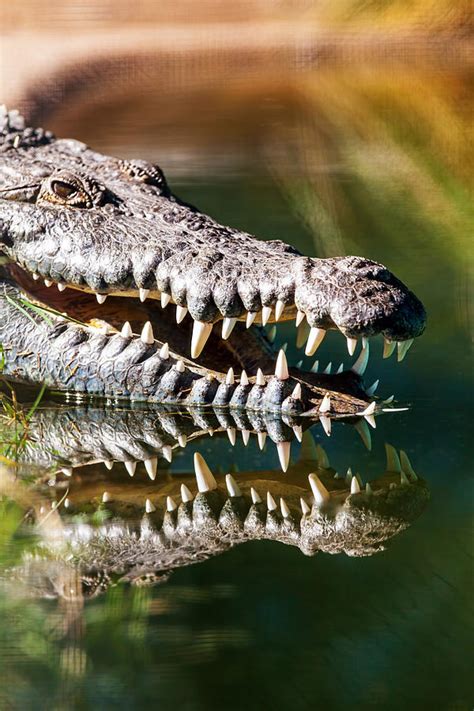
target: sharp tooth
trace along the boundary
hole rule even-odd
[[[362,411],[357,413],[357,415],[362,416],[364,416],[373,415],[375,411],[376,407],[376,403],[377,402],[373,401]]]
[[[310,333],[310,327],[308,323],[304,321],[297,327],[296,342],[296,346],[299,350],[306,342]]]
[[[319,360],[316,360],[310,370],[310,372],[314,373],[318,373],[319,365]]]
[[[232,427],[228,427],[230,428],[227,428],[227,432],[228,438],[232,446],[235,446],[236,442],[236,429]]]
[[[367,449],[371,451],[372,446],[371,439],[371,435],[366,422],[365,419],[361,419],[354,425],[362,440]]]
[[[386,459],[386,471],[400,473],[401,471],[401,465],[400,460],[398,454],[396,450],[391,444],[385,443]]]
[[[291,396],[293,400],[294,399],[297,400],[301,399],[302,395],[302,391],[301,384],[298,382],[295,386]]]
[[[269,511],[273,511],[277,509],[277,505],[271,493],[267,491],[267,507]]]
[[[330,469],[330,464],[327,453],[322,446],[318,444],[316,447],[316,457],[319,468],[326,469]]]
[[[345,477],[347,485],[351,483],[353,477],[352,468],[350,467],[348,467],[347,472]]]
[[[365,415],[365,419],[370,425],[373,429],[376,429],[376,423],[375,419],[373,415]]]
[[[231,474],[226,474],[226,486],[230,497],[241,497],[242,495],[241,491],[237,483],[234,478]]]
[[[418,480],[418,477],[412,466],[410,461],[406,453],[402,449],[400,452],[401,469],[407,474],[414,480]]]
[[[370,496],[373,493],[372,488],[370,485],[371,484],[367,482],[365,487],[365,491],[366,495]]]
[[[139,291],[139,299],[142,303],[145,301],[149,294],[149,290],[148,289],[140,288]]]
[[[64,475],[68,477],[71,477],[73,473],[73,469],[68,467],[63,467],[61,470]]]
[[[212,331],[212,324],[198,321],[194,321],[191,346],[191,356],[193,359],[198,357],[201,353]]]
[[[263,306],[262,311],[262,326],[266,326],[271,316],[272,310],[273,309],[269,306]]]
[[[394,395],[393,395],[382,401],[385,404],[391,404],[394,400]]]
[[[182,484],[180,490],[183,503],[187,503],[192,501],[193,500],[193,496],[191,492],[188,487],[184,484]]]
[[[182,360],[178,360],[175,367],[178,372],[183,373],[185,370],[185,366],[183,361]]]
[[[295,322],[296,327],[300,326],[300,325],[303,321],[305,318],[305,313],[299,310],[298,309],[296,317]]]
[[[284,518],[288,518],[291,514],[290,510],[285,500],[281,496],[280,501],[280,509],[281,513]]]
[[[279,321],[283,313],[285,306],[284,302],[282,300],[278,299],[276,302],[275,307],[275,321]]]
[[[165,459],[169,462],[171,463],[172,459],[172,450],[171,446],[167,445],[166,445],[162,447],[162,454]]]
[[[394,351],[396,347],[397,343],[396,341],[389,341],[385,338],[384,341],[383,358],[385,359],[390,357]]]
[[[279,459],[282,470],[286,472],[288,468],[290,460],[291,446],[291,442],[285,441],[287,442],[278,442],[276,445]]]
[[[123,324],[121,331],[121,336],[124,338],[131,338],[133,334],[130,323],[128,321]]]
[[[331,374],[332,366],[332,362],[329,362],[326,368],[323,372],[323,374]]]
[[[212,473],[202,455],[198,453],[194,453],[194,464],[195,474],[199,492],[204,493],[213,490],[217,488],[217,483]]]
[[[276,365],[275,372],[276,377],[280,380],[285,380],[289,378],[288,366],[286,356],[283,350],[280,350],[278,356]]]
[[[264,386],[265,384],[265,379],[262,370],[259,368],[258,367],[256,378],[256,384],[260,386]]]
[[[159,355],[161,359],[166,360],[169,358],[169,348],[168,343],[164,343],[160,350]]]
[[[400,476],[400,480],[402,485],[409,485],[410,483],[410,482],[405,472],[402,469]]]
[[[300,500],[300,504],[303,516],[305,516],[309,514],[310,512],[310,508],[304,499],[301,496]]]
[[[145,504],[145,512],[147,513],[151,513],[155,511],[156,511],[156,507],[154,505],[151,501],[151,500],[147,498]]]
[[[241,374],[240,381],[240,385],[244,386],[248,386],[249,384],[249,379],[245,370],[243,370]]]
[[[321,403],[319,408],[319,412],[324,413],[329,412],[331,408],[331,401],[330,397],[328,393],[326,393]]]
[[[182,322],[186,315],[188,311],[187,307],[176,305],[176,323],[179,324]]]
[[[338,368],[336,372],[336,374],[339,374],[343,372],[344,368],[344,364],[342,363],[341,363]]]
[[[358,480],[356,476],[354,476],[351,481],[350,492],[352,494],[356,494],[360,492],[360,485]]]
[[[252,502],[254,505],[262,502],[260,495],[258,493],[255,488],[251,487],[251,496]]]
[[[300,360],[296,363],[296,368],[300,369],[301,370],[303,366],[303,361],[302,359]]]
[[[104,462],[103,462],[106,468],[110,471],[113,467],[114,462],[111,460],[104,460]]]
[[[136,468],[136,462],[134,461],[126,461],[125,460],[124,465],[127,471],[131,477],[134,476]]]
[[[164,308],[170,303],[171,297],[170,295],[164,292],[162,292],[160,297],[161,303],[161,307]]]
[[[153,480],[156,478],[157,470],[157,459],[155,458],[151,458],[144,460],[144,465],[148,475],[151,480]]]
[[[292,429],[298,442],[302,442],[303,434],[302,426],[298,425],[295,425]]]
[[[225,317],[222,323],[222,339],[227,340],[229,337],[237,321],[237,318]]]
[[[409,340],[398,342],[397,347],[398,345],[397,360],[398,362],[402,362],[404,359],[408,351],[413,343],[414,339],[409,339]]]
[[[357,345],[357,339],[355,338],[351,338],[347,337],[347,348],[350,356],[353,356],[355,352]]]
[[[97,292],[96,297],[97,301],[99,304],[103,304],[106,300],[107,298],[107,294],[98,294]]]
[[[148,320],[143,327],[140,338],[144,344],[149,345],[154,344],[154,336],[152,326]]]
[[[275,325],[271,327],[268,332],[268,336],[267,336],[270,343],[273,344],[276,338],[277,330],[277,329],[276,325]]]
[[[351,370],[357,374],[361,376],[364,374],[368,363],[370,347],[368,342],[365,348],[363,348],[358,358],[352,367]]]
[[[241,431],[243,443],[244,443],[244,446],[247,446],[250,438],[250,431],[245,429]]]
[[[331,436],[331,419],[328,417],[324,415],[320,415],[320,422],[327,436]]]
[[[326,488],[321,481],[319,477],[315,473],[311,473],[308,478],[316,505],[320,506],[326,503],[330,500],[330,495]]]
[[[326,334],[326,330],[316,327],[312,327],[309,335],[305,351],[306,356],[312,356],[316,351],[324,338]]]
[[[187,436],[184,434],[180,434],[177,439],[178,443],[181,448],[185,448],[187,444]]]
[[[69,508],[71,506],[71,502],[69,498],[66,498],[64,501],[64,506],[65,508]]]
[[[51,287],[53,285],[53,281],[46,279],[44,279],[44,283],[46,287]]]
[[[233,368],[231,367],[230,367],[227,373],[226,377],[226,381],[225,381],[227,385],[233,385],[235,381]]]
[[[168,512],[171,512],[177,509],[177,505],[173,498],[169,496],[167,496],[166,503],[166,508]]]
[[[263,450],[265,445],[267,434],[266,432],[259,432],[258,431],[257,436],[258,443],[260,450]]]
[[[249,312],[247,313],[246,322],[246,327],[248,330],[253,323],[257,315],[257,312]]]
[[[111,499],[110,493],[108,491],[104,491],[102,497],[102,503],[107,503],[112,500]]]
[[[40,277],[41,276],[37,273],[32,273],[32,277],[35,281],[39,279]]]
[[[61,292],[62,292],[66,289],[66,285],[62,283],[58,283],[57,286],[58,290]]]
[[[379,379],[377,379],[366,391],[367,395],[369,396],[373,396],[379,384]]]

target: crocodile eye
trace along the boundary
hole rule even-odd
[[[63,181],[56,180],[51,183],[51,188],[54,193],[60,198],[66,200],[71,197],[77,193],[77,187]]]
[[[93,179],[87,176],[74,174],[63,170],[58,170],[43,181],[38,197],[38,202],[47,202],[75,208],[89,209],[95,207],[101,206],[107,201],[107,197],[111,197],[105,187]]]

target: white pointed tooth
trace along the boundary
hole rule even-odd
[[[350,356],[353,356],[355,352],[357,345],[357,339],[348,337],[346,338],[347,344],[347,348]]]
[[[188,311],[187,307],[178,305],[176,305],[176,323],[179,324],[183,321]]]
[[[171,463],[172,459],[172,450],[171,446],[167,445],[166,445],[162,447],[162,454],[163,456],[166,460],[167,461]]]
[[[331,434],[331,419],[325,415],[320,415],[320,422],[324,430],[326,435],[329,437]]]
[[[292,428],[298,442],[302,442],[303,434],[302,426],[300,425],[296,425]]]
[[[129,475],[132,476],[135,474],[136,466],[136,462],[134,461],[126,461],[125,460],[124,465]]]
[[[195,474],[199,492],[204,493],[213,490],[217,488],[217,483],[205,460],[200,453],[194,453],[194,464]]]
[[[366,391],[367,395],[369,396],[373,396],[375,393],[379,384],[379,379],[377,379]]]
[[[369,343],[361,350],[358,358],[351,368],[352,371],[361,376],[364,374],[368,363],[370,350]]]
[[[184,484],[182,484],[180,489],[181,497],[183,503],[187,503],[192,501],[194,497],[189,488]]]
[[[302,321],[297,328],[296,339],[296,346],[298,349],[302,348],[305,344],[307,340],[310,333],[310,326],[306,321]]]
[[[131,326],[129,322],[128,321],[123,324],[121,331],[121,336],[124,338],[131,338],[133,334]]]
[[[230,428],[227,428],[227,432],[228,438],[232,446],[235,446],[236,442],[236,429],[232,427],[228,427]]]
[[[286,502],[282,496],[280,499],[280,509],[281,513],[284,518],[288,518],[291,514],[291,512]]]
[[[291,448],[291,442],[278,442],[276,445],[279,459],[282,470],[286,472],[288,468],[290,460]]]
[[[69,467],[63,467],[61,470],[64,475],[68,477],[71,477],[73,473],[73,469]]]
[[[97,292],[96,297],[97,301],[99,304],[103,304],[106,300],[107,298],[107,294],[98,294]]]
[[[301,497],[300,500],[300,504],[303,516],[305,516],[309,514],[310,512],[310,508],[304,499],[304,498]]]
[[[405,472],[402,469],[400,476],[400,481],[402,485],[406,485],[410,484],[410,481],[407,476]]]
[[[160,350],[159,355],[161,359],[166,360],[169,358],[169,347],[168,343],[164,343]]]
[[[181,448],[185,448],[187,444],[187,436],[184,434],[180,434],[177,439],[178,443]]]
[[[265,378],[261,369],[259,368],[258,367],[256,378],[256,384],[260,386],[264,386],[265,384]]]
[[[237,321],[237,318],[229,317],[224,317],[222,324],[222,339],[227,340],[230,335]]]
[[[330,463],[327,454],[325,450],[319,443],[316,447],[316,457],[319,468],[326,469],[330,469]]]
[[[161,292],[160,300],[161,302],[161,307],[164,308],[170,303],[171,297],[170,295],[164,292]]]
[[[251,327],[251,326],[254,322],[257,315],[257,312],[248,312],[246,318],[246,327],[247,329]]]
[[[331,401],[330,397],[328,393],[326,393],[321,403],[318,411],[324,413],[330,411],[331,407]]]
[[[397,341],[389,341],[385,338],[384,341],[383,358],[385,359],[390,357],[394,351],[397,345]]]
[[[228,370],[225,381],[227,385],[233,385],[235,381],[233,368],[231,366]]]
[[[276,364],[275,372],[275,376],[280,380],[285,380],[289,378],[289,374],[287,361],[286,356],[283,350],[280,350],[278,356]]]
[[[66,508],[70,508],[71,504],[71,500],[68,498],[67,497],[64,501],[64,507]]]
[[[355,494],[360,492],[360,485],[358,480],[356,476],[354,476],[351,481],[350,492],[351,494]]]
[[[250,438],[250,431],[245,429],[241,431],[243,443],[244,443],[244,446],[247,446]]]
[[[184,363],[181,359],[176,362],[176,370],[181,373],[185,372],[185,367]]]
[[[405,451],[401,450],[400,453],[400,458],[401,466],[402,470],[414,480],[418,480],[418,477],[412,466],[410,461]]]
[[[142,303],[145,301],[149,294],[149,290],[144,288],[140,288],[139,291],[139,299]]]
[[[277,505],[271,493],[267,491],[267,507],[269,511],[273,511],[277,509]]]
[[[212,324],[198,321],[194,321],[191,346],[191,356],[193,359],[198,357],[201,353],[212,331]]]
[[[291,396],[293,400],[294,399],[297,400],[301,399],[302,395],[302,391],[301,384],[298,382],[295,386]]]
[[[329,362],[327,366],[323,372],[323,374],[331,374],[332,366],[332,362]]]
[[[373,401],[362,411],[358,413],[357,414],[357,415],[362,416],[373,415],[375,411],[376,407],[376,403],[377,402]]]
[[[251,487],[251,496],[252,502],[254,505],[262,502],[262,500],[260,496],[254,487]]]
[[[150,345],[154,343],[154,336],[152,326],[148,320],[143,327],[140,338],[144,344]]]
[[[330,495],[328,491],[321,481],[319,477],[315,473],[311,473],[308,478],[316,505],[320,506],[330,500]]]
[[[157,510],[156,509],[156,508],[149,498],[147,498],[145,502],[145,512],[147,513],[151,513]]]
[[[373,429],[376,429],[376,421],[374,416],[369,414],[370,415],[365,415],[365,419]]]
[[[305,354],[308,356],[312,356],[316,351],[324,338],[326,334],[326,330],[316,327],[312,327],[309,335],[305,350]]]
[[[401,363],[404,359],[408,351],[413,343],[414,339],[409,339],[409,340],[398,342],[397,361]]]
[[[336,372],[336,374],[339,374],[343,372],[344,368],[344,364],[342,363],[341,363],[338,368]]]
[[[46,279],[44,279],[44,283],[46,287],[51,287],[53,285],[53,281]]]
[[[269,329],[267,337],[269,341],[269,342],[273,344],[276,338],[277,330],[277,329],[276,325],[274,325]]]
[[[372,495],[373,491],[371,486],[369,482],[367,482],[365,488],[365,492],[368,496]]]
[[[66,289],[66,285],[62,283],[58,283],[57,286],[58,290],[61,292],[62,292]]]
[[[242,495],[241,491],[237,483],[234,478],[231,474],[227,474],[225,479],[226,481],[226,486],[230,497],[241,497]]]
[[[313,365],[310,370],[310,372],[314,373],[318,373],[319,367],[319,360],[316,360],[313,364]]]
[[[262,311],[262,326],[266,326],[270,318],[272,313],[272,309],[271,306],[263,306]]]
[[[110,500],[111,502],[111,496],[109,492],[108,491],[104,491],[102,497],[102,503],[108,503]]]
[[[177,505],[173,498],[169,496],[167,496],[166,503],[166,508],[168,512],[171,512],[177,509]]]
[[[305,313],[299,310],[298,309],[296,317],[295,322],[296,327],[300,326],[300,325],[303,321],[305,318]]]
[[[386,399],[382,401],[385,404],[391,404],[394,400],[394,395],[391,395]]]
[[[245,370],[243,370],[241,374],[240,381],[240,385],[244,386],[248,386],[249,384],[249,379]]]
[[[391,444],[385,443],[386,459],[386,471],[400,473],[401,471],[401,465],[400,460],[398,454],[396,450]]]
[[[155,457],[144,460],[144,465],[147,473],[150,479],[153,480],[156,478],[157,470],[157,460]]]
[[[258,431],[257,436],[258,443],[260,450],[263,450],[265,445],[267,434],[266,432],[259,432]]]
[[[371,452],[372,444],[371,439],[371,435],[366,422],[365,419],[361,419],[354,425],[362,440],[367,449]]]
[[[32,277],[35,281],[39,279],[40,277],[40,275],[39,274],[34,272],[33,274],[32,272]]]
[[[113,467],[114,462],[111,460],[104,460],[104,462],[103,462],[105,466],[108,470],[111,470]]]
[[[284,302],[282,300],[278,299],[276,302],[275,307],[275,321],[279,321],[283,313],[285,306]]]

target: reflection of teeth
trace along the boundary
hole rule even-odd
[[[261,451],[264,448],[267,435],[267,433],[265,432],[258,432],[257,435],[258,444]]]
[[[305,318],[305,313],[301,311],[298,310],[297,313],[296,319],[295,320],[295,324],[298,328]]]
[[[258,493],[255,488],[251,487],[251,496],[252,502],[254,505],[262,502],[260,495]]]
[[[306,356],[312,356],[316,351],[324,338],[326,334],[326,330],[315,327],[312,327],[309,335],[305,351]]]
[[[262,326],[266,326],[271,316],[272,310],[270,306],[263,306],[262,311]]]
[[[227,373],[226,377],[226,381],[225,381],[227,385],[233,385],[235,381],[233,368],[231,367],[230,367]]]
[[[412,466],[410,461],[406,453],[401,449],[400,456],[401,466],[404,472],[410,476],[414,481],[418,480],[418,477]]]
[[[379,384],[379,379],[377,379],[366,391],[367,395],[369,396],[373,396]]]
[[[362,350],[358,358],[352,367],[351,370],[355,373],[361,376],[364,374],[368,364],[370,348],[368,341],[366,345]]]
[[[269,329],[267,337],[269,342],[272,344],[273,344],[276,338],[277,330],[276,324]]]
[[[355,338],[347,338],[347,348],[350,356],[354,355],[355,350],[357,346],[357,339]]]
[[[253,323],[257,315],[257,312],[249,312],[247,313],[246,322],[246,328],[250,328],[250,327]]]
[[[397,360],[398,362],[402,362],[404,359],[408,351],[413,343],[414,339],[409,339],[409,340],[398,342],[397,347],[398,345]]]
[[[149,345],[154,344],[154,336],[152,326],[148,320],[143,327],[140,338],[144,344]]]
[[[192,501],[193,500],[193,496],[191,492],[188,487],[184,484],[182,484],[180,490],[181,496],[183,503],[187,503]]]
[[[133,334],[130,323],[128,321],[123,324],[121,331],[121,336],[124,338],[131,338]]]
[[[400,481],[402,485],[409,485],[410,483],[410,482],[405,472],[402,469],[400,476]]]
[[[319,408],[319,412],[324,413],[330,411],[331,407],[331,402],[330,397],[328,393],[326,393],[323,399]]]
[[[151,513],[155,511],[156,511],[156,507],[153,504],[150,499],[147,498],[145,504],[145,512],[147,513]]]
[[[231,474],[226,474],[226,486],[230,497],[241,497],[242,495],[241,491],[237,483],[234,478]]]
[[[164,343],[160,350],[159,354],[161,359],[166,360],[169,358],[169,348],[168,343]]]
[[[276,364],[275,373],[276,377],[280,380],[285,380],[289,378],[288,366],[286,356],[283,350],[280,350],[278,356]]]
[[[288,518],[291,514],[290,510],[285,500],[281,496],[280,501],[280,507],[281,513],[284,518]]]
[[[139,299],[142,303],[145,301],[149,294],[149,290],[148,289],[140,288],[139,291]]]
[[[392,472],[401,473],[401,465],[399,457],[397,452],[393,446],[385,442],[386,458],[386,468],[387,472]]]
[[[350,492],[352,494],[356,494],[360,492],[360,485],[358,480],[356,476],[354,476],[351,481]]]
[[[164,308],[170,303],[171,297],[170,295],[164,292],[162,292],[160,298],[161,303],[161,307]]]
[[[339,374],[343,372],[344,368],[344,364],[342,363],[341,363],[338,368],[336,372],[336,374]]]
[[[331,419],[324,415],[320,415],[320,422],[327,436],[330,436],[331,432]]]
[[[310,512],[310,508],[304,499],[301,496],[300,500],[300,504],[303,516],[305,516],[309,514]]]
[[[148,475],[151,480],[153,480],[156,478],[157,470],[157,459],[155,458],[151,458],[144,460],[144,465]]]
[[[310,372],[314,373],[318,373],[319,365],[319,360],[316,360],[310,370]]]
[[[267,507],[269,511],[273,511],[277,509],[277,505],[271,493],[267,491]]]
[[[179,324],[182,322],[186,315],[188,311],[187,307],[176,305],[176,323]]]
[[[211,471],[201,454],[195,452],[194,457],[194,466],[196,479],[199,492],[204,493],[213,490],[217,488],[217,483]]]
[[[126,461],[125,460],[124,465],[128,473],[131,477],[134,476],[136,468],[136,462],[134,461]]]
[[[279,299],[278,299],[275,306],[275,320],[278,321],[283,313],[285,306],[284,302]]]
[[[106,300],[107,298],[107,294],[98,294],[97,292],[96,297],[97,301],[99,304],[103,304]]]
[[[320,506],[330,500],[330,495],[328,491],[319,478],[315,473],[311,473],[308,478],[310,484],[314,499],[316,505]]]
[[[382,401],[385,404],[390,404],[392,403],[394,399],[394,395],[391,395],[390,397]]]
[[[296,340],[296,346],[299,350],[305,344],[308,338],[310,332],[310,328],[308,322],[303,322],[297,327]]]
[[[212,331],[212,324],[198,321],[194,321],[191,346],[191,354],[192,358],[197,358],[201,353]]]
[[[328,456],[325,450],[319,443],[316,447],[316,457],[319,468],[324,469],[330,469],[330,464]]]
[[[290,460],[291,446],[291,442],[278,442],[276,445],[279,459],[282,470],[286,472],[288,468]]]
[[[112,500],[111,499],[110,493],[108,491],[104,491],[102,497],[102,503],[107,503]]]
[[[365,491],[366,495],[371,496],[373,492],[371,487],[369,483],[367,482],[365,487]]]
[[[265,384],[265,379],[262,370],[259,368],[258,367],[256,378],[256,384],[260,386],[264,386]]]
[[[397,343],[394,341],[389,341],[385,338],[384,341],[383,358],[385,359],[390,357],[394,351],[396,347]]]
[[[371,435],[366,422],[365,419],[360,419],[354,425],[362,440],[367,449],[370,451],[372,446],[371,439]]]
[[[228,339],[238,319],[229,317],[224,317],[222,324],[222,339]]]
[[[329,362],[326,368],[324,369],[323,374],[327,374],[327,375],[331,374],[332,364],[332,362]]]

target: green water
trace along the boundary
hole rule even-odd
[[[381,345],[374,345],[365,382],[381,381],[378,392],[410,405],[409,411],[378,418],[370,454],[352,428],[336,427],[328,439],[318,424],[311,430],[316,441],[323,444],[335,468],[344,471],[350,465],[367,480],[383,470],[385,441],[407,451],[415,469],[426,481],[432,495],[427,508],[408,530],[391,540],[386,551],[362,559],[321,553],[308,558],[295,548],[272,542],[251,542],[204,562],[177,570],[167,582],[152,588],[118,586],[76,608],[57,601],[19,598],[10,592],[0,592],[0,707],[7,709],[119,708],[242,709],[471,709],[473,704],[472,605],[473,594],[472,533],[472,376],[469,277],[472,255],[468,194],[462,156],[452,155],[449,142],[438,141],[433,116],[417,121],[412,113],[398,114],[387,98],[371,103],[371,116],[385,116],[385,131],[374,143],[361,133],[357,153],[354,133],[335,131],[331,138],[340,149],[337,162],[321,160],[313,176],[303,169],[303,162],[286,163],[286,173],[262,158],[232,170],[239,146],[227,147],[230,168],[185,171],[183,166],[170,175],[175,191],[221,221],[263,236],[285,239],[310,255],[323,245],[328,254],[339,248],[384,262],[424,301],[429,319],[425,335],[417,341],[402,364],[381,359]],[[247,471],[279,467],[274,446],[260,452],[253,438],[246,449],[239,438],[234,449],[223,438],[190,443],[173,461],[171,471],[191,471],[193,452],[202,451],[212,466]],[[0,522],[0,566],[13,566],[30,541],[7,538],[19,525],[18,511],[5,507]],[[320,363],[348,361],[342,337],[330,335],[318,351]],[[276,342],[291,341],[287,352],[292,363],[302,357],[291,344],[295,328],[280,326]],[[118,131],[113,150],[126,152]],[[154,136],[145,136],[144,144],[154,145]],[[146,145],[137,148],[145,158]],[[297,444],[291,454],[297,460]]]

